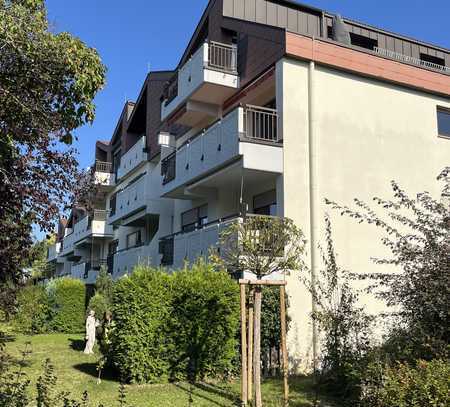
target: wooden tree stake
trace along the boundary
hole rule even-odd
[[[248,397],[247,376],[247,347],[246,310],[246,287],[243,283],[240,286],[240,297],[241,319],[241,398],[242,406],[247,406]]]
[[[251,287],[249,294],[248,322],[248,358],[247,356],[248,364],[247,376],[248,392],[248,399],[249,401],[253,400],[253,362],[252,364],[253,358],[253,334],[254,312],[254,291]]]
[[[253,382],[254,386],[254,395],[255,407],[262,407],[261,382],[261,317],[262,295],[262,287],[258,285],[255,287],[254,308],[254,339],[253,362],[253,374],[254,378]]]
[[[288,360],[286,340],[286,311],[285,290],[285,286],[280,286],[280,299],[281,339],[282,354],[283,372],[284,394],[284,407],[288,406],[289,402],[289,395],[288,372]]]

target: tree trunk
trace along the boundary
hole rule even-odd
[[[262,294],[262,290],[261,286],[256,286],[255,290],[254,305],[254,352],[253,356],[254,388],[254,393],[255,407],[262,407],[261,382],[261,316]]]
[[[253,400],[253,339],[253,335],[254,313],[254,292],[253,288],[250,288],[249,295],[248,323],[248,358],[247,356],[248,364],[247,378],[248,392],[248,399],[249,401]]]

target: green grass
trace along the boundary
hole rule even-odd
[[[30,391],[34,393],[37,379],[42,372],[42,365],[46,358],[50,358],[58,377],[57,391],[68,391],[73,396],[81,397],[83,392],[88,391],[91,404],[103,403],[105,407],[114,407],[118,405],[117,400],[119,384],[111,373],[106,372],[101,383],[97,385],[97,373],[96,368],[97,356],[88,356],[83,354],[84,341],[81,335],[50,334],[29,337],[20,335],[11,335],[11,340],[7,345],[7,352],[16,358],[20,357],[28,342],[32,352],[28,357],[24,370],[31,380]],[[239,396],[239,381],[229,383],[200,383],[194,386],[184,383],[172,383],[153,385],[130,385],[126,386],[128,405],[134,407],[197,406],[235,406]],[[290,389],[291,407],[325,406],[329,404],[313,403],[312,384],[310,378],[290,378]],[[264,406],[281,406],[282,384],[279,380],[268,380],[263,383]]]

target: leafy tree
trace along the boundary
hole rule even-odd
[[[253,215],[245,218],[241,221],[232,224],[222,232],[220,238],[221,256],[211,256],[212,261],[230,271],[247,272],[253,273],[258,280],[275,273],[285,273],[291,270],[304,270],[304,264],[302,260],[306,242],[302,232],[291,219],[275,217]],[[254,342],[253,363],[255,402],[258,407],[262,405],[261,394],[261,322],[262,290],[261,286],[255,286],[254,293]]]
[[[76,185],[78,173],[74,149],[69,147],[72,142],[74,129],[93,121],[95,112],[93,100],[97,92],[104,84],[105,70],[96,51],[68,33],[55,33],[49,29],[44,0],[0,0],[0,286],[8,288],[8,295],[0,295],[2,307],[12,307],[13,288],[22,281],[22,270],[32,243],[30,235],[32,224],[36,224],[44,230],[50,231],[59,212],[72,198],[66,194]]]
[[[400,310],[394,314],[397,318],[391,337],[391,344],[397,342],[396,351],[398,357],[410,360],[421,359],[428,360],[437,357],[446,357],[448,348],[450,335],[450,311],[448,300],[450,289],[450,209],[445,203],[434,199],[428,192],[419,193],[416,198],[411,198],[396,182],[392,181],[393,199],[389,200],[374,197],[374,201],[384,212],[381,216],[367,204],[355,198],[356,209],[351,209],[330,201],[326,202],[344,215],[349,216],[360,223],[365,222],[381,229],[386,235],[380,240],[391,251],[392,257],[374,259],[375,263],[384,266],[393,266],[401,268],[402,273],[383,272],[357,275],[357,277],[372,281],[369,291],[375,294],[390,306],[396,307]],[[450,167],[442,172],[437,179],[445,182],[443,198],[449,192],[450,178]]]

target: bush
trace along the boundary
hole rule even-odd
[[[235,337],[239,327],[239,289],[237,284],[224,272],[215,271],[210,265],[200,262],[195,265],[190,270],[186,269],[175,273],[173,277],[173,290],[172,317],[169,322],[170,334],[172,338],[173,349],[171,353],[171,379],[188,379],[194,381],[210,376],[215,377],[231,372],[238,345]]]
[[[63,278],[51,282],[47,287],[47,291],[49,295],[50,301],[54,314],[50,324],[53,331],[63,333],[76,333],[84,331],[85,321],[85,307],[86,289],[84,284],[78,280],[67,278]]]
[[[107,311],[111,311],[111,306],[109,302],[107,300],[102,294],[97,293],[90,299],[87,311],[88,312],[92,309],[95,313],[95,317],[100,320],[102,319]]]
[[[171,277],[161,271],[141,267],[137,267],[130,277],[119,280],[115,285],[113,310],[116,327],[112,335],[111,353],[108,355],[112,363],[119,371],[122,379],[132,382],[155,382],[168,375],[168,344],[170,340],[167,329],[167,323],[170,319],[171,309]]]
[[[215,376],[228,373],[232,368],[237,347],[236,334],[239,322],[239,288],[225,272],[216,272],[209,266],[199,263],[190,270],[185,270],[169,275],[161,271],[138,266],[130,277],[121,280],[115,285],[113,310],[115,325],[112,335],[112,344],[109,359],[120,372],[122,379],[134,382],[159,382],[163,380],[188,378],[193,380],[207,376]]]
[[[38,334],[46,332],[48,329],[51,316],[51,310],[47,293],[43,286],[26,286],[19,291],[17,297],[17,302],[18,308],[13,323],[14,329],[19,332],[26,334]]]
[[[367,370],[373,374],[368,377],[366,384],[363,389],[362,405],[368,405],[378,407],[442,407],[450,405],[450,396],[449,392],[450,380],[450,365],[449,361],[435,360],[430,362],[418,361],[415,367],[401,362],[394,367],[385,367],[382,372],[377,373],[377,368],[373,366]]]

